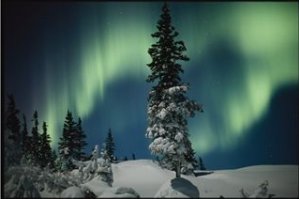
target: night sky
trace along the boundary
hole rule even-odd
[[[156,31],[156,23],[160,16],[163,2],[53,2],[39,2],[10,3],[2,6],[2,100],[7,93],[14,94],[17,106],[27,117],[28,126],[31,127],[31,120],[34,110],[38,110],[40,123],[46,120],[53,145],[56,149],[67,110],[71,111],[75,117],[81,116],[88,144],[85,152],[90,153],[95,144],[102,144],[110,127],[114,136],[116,144],[116,155],[120,158],[135,153],[136,158],[152,158],[148,149],[149,140],[145,138],[147,123],[146,109],[148,92],[153,84],[146,83],[145,79],[150,72],[146,64],[152,62],[146,50],[156,41],[149,35]],[[178,39],[184,40],[190,61],[183,63],[183,81],[190,83],[189,97],[203,104],[204,112],[189,120],[189,130],[193,147],[202,158],[208,169],[235,168],[258,164],[298,164],[298,6],[298,2],[278,3],[239,2],[221,3],[174,2],[169,4],[174,27],[180,33]]]

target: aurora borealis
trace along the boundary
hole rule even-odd
[[[17,105],[26,115],[30,127],[30,120],[35,109],[39,111],[39,121],[47,121],[50,135],[53,141],[52,146],[56,147],[62,132],[62,126],[67,110],[82,118],[84,129],[87,135],[88,153],[95,144],[102,144],[110,127],[116,140],[116,155],[129,157],[134,152],[138,158],[149,158],[148,141],[145,137],[147,96],[150,86],[145,80],[150,71],[145,65],[151,61],[147,51],[151,44],[155,42],[150,36],[156,29],[156,23],[160,15],[162,2],[29,2],[4,4],[3,48],[4,53],[2,67],[5,93],[14,93]],[[221,167],[222,156],[239,157],[238,150],[250,155],[254,148],[261,150],[261,156],[249,161],[240,158],[231,163],[231,167],[243,166],[247,164],[278,163],[298,163],[298,95],[293,94],[298,88],[298,2],[276,3],[241,2],[218,3],[174,2],[169,4],[173,24],[179,33],[179,39],[184,40],[190,61],[183,64],[184,73],[183,80],[190,83],[189,97],[203,104],[204,112],[189,120],[189,130],[193,147],[199,155],[203,156],[208,167]],[[285,94],[278,105],[286,105],[285,109],[273,107],[273,100],[286,90],[290,91]],[[277,128],[266,121],[278,121],[282,129]],[[291,156],[287,158],[282,154],[275,154],[279,148]],[[262,132],[263,128],[277,132],[278,136],[272,137],[271,132]],[[244,146],[252,147],[244,151]],[[223,163],[223,167],[229,167],[227,163]],[[289,138],[284,141],[281,136]],[[268,141],[266,134],[271,136]]]

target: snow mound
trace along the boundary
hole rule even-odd
[[[132,188],[124,187],[117,187],[119,188],[114,188],[108,189],[102,193],[101,197],[106,198],[140,198],[139,194],[133,189]]]
[[[84,198],[85,196],[84,192],[78,187],[74,186],[73,186],[71,187],[70,187],[66,189],[61,193],[61,197],[64,198]]]
[[[199,198],[200,193],[199,192],[198,188],[188,180],[184,178],[176,178],[174,179],[168,180],[167,182],[163,184],[159,191],[156,193],[155,198]]]
[[[166,180],[172,178],[175,174],[174,172],[164,169],[163,169],[156,163],[151,160],[130,160],[132,161],[127,161],[116,164],[112,164],[112,167],[114,179],[113,186],[116,187],[131,187],[139,193],[141,197],[153,197],[155,193],[156,193]]]
[[[97,197],[100,197],[106,189],[112,188],[107,184],[108,183],[102,181],[101,178],[101,176],[97,176],[90,181],[81,185],[82,188],[85,189],[87,188],[88,189],[94,193]]]
[[[257,166],[242,167],[244,168],[225,170],[217,170],[211,174],[197,177],[197,180],[193,181],[199,189],[202,197],[218,197],[221,195],[226,198],[229,197],[241,197],[240,189],[244,189],[250,195],[255,192],[256,189],[259,184],[267,180],[269,184],[268,189],[269,194],[275,195],[275,197],[282,198],[298,197],[298,165],[255,165]]]

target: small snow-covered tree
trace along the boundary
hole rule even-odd
[[[105,182],[110,186],[112,186],[113,179],[113,175],[111,166],[111,162],[110,155],[106,149],[105,143],[104,146],[101,151],[101,158],[99,162],[99,167],[97,169],[97,175],[98,173],[101,177],[101,180]]]
[[[98,145],[95,145],[94,149],[92,150],[91,159],[87,165],[81,164],[79,167],[80,177],[83,181],[88,180],[86,181],[93,179],[95,175],[96,171],[98,168],[98,164],[99,152]],[[78,165],[78,162],[77,163]]]
[[[162,9],[161,19],[159,20],[157,25],[158,31],[152,34],[152,37],[158,38],[158,42],[152,45],[152,46],[148,51],[153,61],[148,65],[151,70],[151,74],[148,76],[147,81],[152,82],[158,81],[157,85],[152,88],[149,94],[148,103],[148,126],[146,135],[152,141],[149,147],[153,154],[160,156],[166,167],[176,171],[176,177],[180,177],[182,167],[188,167],[192,164],[193,158],[188,157],[193,150],[189,138],[187,123],[187,118],[194,116],[196,111],[202,111],[202,107],[185,95],[188,90],[188,85],[181,81],[180,74],[184,71],[178,61],[187,61],[190,59],[182,53],[187,50],[183,42],[184,41],[175,41],[175,39],[178,35],[171,23],[171,18],[168,7],[165,3]]]
[[[61,171],[68,171],[74,168],[70,154],[70,151],[68,147],[64,147],[66,148],[60,149],[59,154],[60,154],[59,159],[57,162],[58,166],[58,169]]]
[[[91,160],[93,163],[93,173],[96,169],[97,171],[98,165],[99,151],[98,146],[99,145],[95,145],[94,149],[92,153],[92,157]]]

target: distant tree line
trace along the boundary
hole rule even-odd
[[[66,120],[64,125],[62,138],[60,138],[61,142],[59,144],[59,154],[57,155],[55,151],[51,147],[51,140],[49,135],[47,122],[43,121],[40,132],[39,124],[38,111],[35,110],[31,119],[32,125],[31,133],[28,131],[26,115],[22,114],[22,123],[20,120],[20,111],[17,107],[13,95],[8,95],[7,109],[5,110],[4,117],[4,168],[8,168],[8,167],[22,164],[26,164],[43,168],[56,169],[62,169],[61,165],[57,165],[57,159],[66,159],[70,157],[79,161],[84,155],[83,149],[87,144],[85,140],[86,136],[82,128],[82,122],[80,118],[78,118],[78,122],[74,122],[70,111],[67,112]],[[60,151],[67,148],[70,150],[69,157]]]
[[[5,110],[4,119],[4,134],[5,142],[4,163],[5,167],[24,164],[57,170],[61,171],[70,170],[76,168],[74,161],[84,161],[90,158],[85,154],[84,149],[87,145],[85,133],[82,126],[82,121],[80,117],[75,122],[72,112],[68,110],[65,119],[61,137],[60,137],[58,145],[58,153],[51,148],[51,140],[49,135],[47,122],[43,121],[40,130],[40,122],[38,116],[38,111],[34,111],[31,121],[32,123],[32,128],[30,132],[28,131],[27,118],[23,113],[22,118],[22,123],[20,119],[20,111],[16,106],[15,100],[13,95],[8,95],[7,109]],[[115,144],[111,128],[109,128],[108,131],[107,136],[104,141],[101,151],[105,153],[110,162],[118,162],[118,160],[114,153],[115,153]],[[135,159],[135,154],[133,154],[132,159]],[[121,160],[127,159],[126,157]]]
[[[26,116],[23,113],[22,118],[22,125],[19,118],[20,110],[16,108],[15,101],[13,95],[8,95],[8,105],[7,109],[4,114],[5,115],[4,122],[4,151],[5,149],[4,158],[4,167],[6,168],[11,165],[17,165],[27,163],[31,165],[43,167],[54,167],[54,161],[55,155],[51,150],[50,141],[51,143],[50,137],[47,131],[47,123],[45,122],[42,123],[42,133],[39,132],[39,128],[38,112],[34,111],[32,119],[33,126],[32,124],[31,134],[28,132]]]

